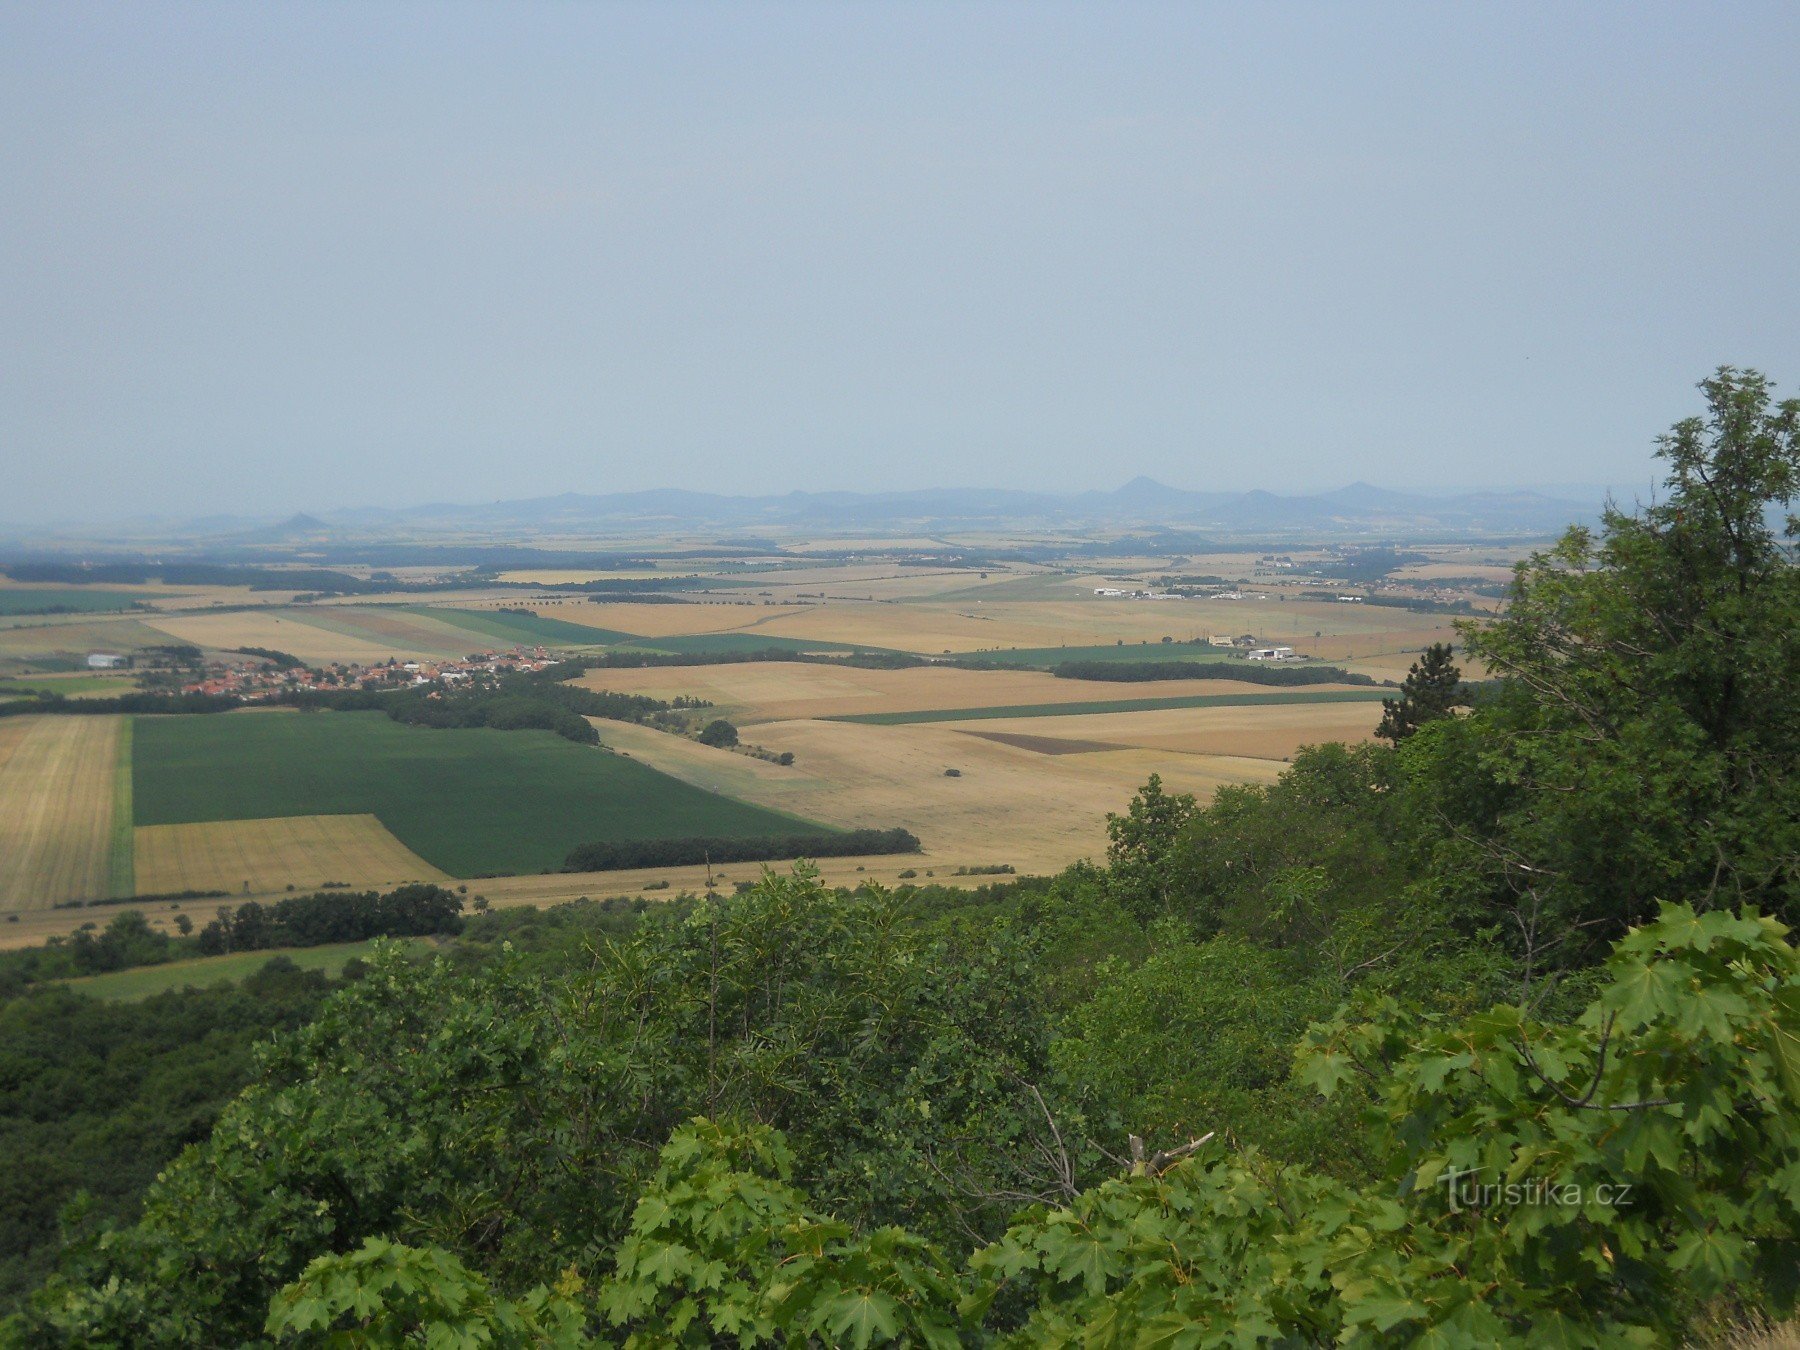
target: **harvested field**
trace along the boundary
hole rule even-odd
[[[1281,761],[1290,758],[1301,746],[1329,741],[1359,742],[1370,738],[1382,715],[1380,702],[1376,701],[1126,711],[1057,718],[1054,724],[1056,734],[1074,739],[1108,742],[1113,745],[1211,757],[1232,757]],[[984,722],[981,731],[1031,735],[1043,729],[1044,718],[1023,718],[995,724]]]
[[[1409,565],[1396,570],[1395,579],[1448,580],[1454,581],[1468,579],[1484,582],[1504,584],[1511,582],[1514,575],[1512,565],[1487,562],[1460,562],[1449,560],[1430,563]]]
[[[1297,690],[1260,691],[1255,694],[1214,694],[1143,699],[1118,699],[1049,704],[870,714],[831,719],[867,725],[893,725],[988,720],[1062,718],[1172,710],[1239,708],[1249,710],[1274,705],[1301,705],[1347,703],[1362,704],[1381,703],[1385,691],[1362,688],[1336,688],[1328,687]]]
[[[1205,643],[1161,643],[1140,642],[1124,645],[1114,644],[1079,647],[1023,648],[962,654],[970,658],[1010,666],[1047,669],[1066,662],[1096,662],[1114,664],[1179,661],[1213,663],[1229,662],[1235,659],[1230,650]]]
[[[1431,631],[1450,631],[1443,616],[1320,602],[1281,601],[1273,598],[1232,602],[1209,600],[1143,601],[1089,597],[1073,599],[968,599],[956,604],[930,600],[908,603],[832,601],[758,625],[768,632],[793,637],[818,638],[932,654],[947,652],[980,657],[1014,648],[1111,647],[1118,643],[1160,645],[1164,636],[1177,643],[1202,642],[1211,634],[1249,634],[1324,658],[1425,644]]]
[[[125,719],[107,716],[24,716],[0,720],[0,909],[23,910],[54,907],[58,902],[108,897],[114,893],[113,838],[117,762]]]
[[[293,883],[304,891],[331,880],[363,888],[388,888],[406,881],[445,881],[447,876],[407,849],[373,814],[320,815],[138,827],[134,832],[137,890],[148,895],[190,890],[274,891]]]
[[[706,699],[739,723],[950,709],[1195,696],[1200,689],[1215,695],[1264,695],[1280,691],[1236,681],[1205,682],[1169,681],[1122,684],[1061,679],[1042,672],[1023,670],[971,671],[941,665],[882,671],[827,663],[749,662],[731,665],[591,670],[576,681],[586,687],[669,699],[682,694]]]
[[[304,621],[320,628],[389,649],[394,657],[434,657],[464,655],[473,644],[466,629],[394,608],[364,605],[360,606],[306,607]]]
[[[309,663],[342,662],[373,663],[408,653],[389,642],[337,632],[306,620],[298,610],[259,610],[172,616],[156,619],[156,628],[166,635],[155,640],[183,642],[208,649],[229,651],[249,646],[285,651]]]
[[[170,639],[163,631],[137,618],[96,619],[85,616],[54,616],[45,620],[19,618],[0,625],[0,657],[30,662],[53,658],[69,658],[79,661],[87,653],[97,651],[128,653],[148,646],[167,643]]]
[[[1192,791],[1207,799],[1222,783],[1273,780],[1280,763],[1138,749],[1051,756],[937,726],[874,727],[837,722],[791,721],[758,726],[756,740],[772,749],[795,752],[796,763],[786,768],[634,725],[597,720],[603,741],[685,781],[841,826],[880,821],[909,828],[923,840],[925,854],[909,865],[920,870],[1008,862],[1024,871],[1051,872],[1082,856],[1097,856],[1105,850],[1105,813],[1122,810],[1151,772],[1161,773],[1171,790]],[[958,768],[961,777],[945,777],[946,768]]]

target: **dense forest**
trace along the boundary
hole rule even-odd
[[[1658,504],[1576,531],[1519,567],[1504,614],[1464,634],[1492,681],[1472,706],[1445,651],[1419,664],[1370,745],[1312,747],[1272,786],[1225,788],[1206,806],[1151,781],[1110,824],[1105,861],[979,890],[829,891],[805,865],[736,894],[655,906],[472,920],[509,940],[457,943],[431,962],[387,946],[309,1020],[264,1044],[246,1085],[115,1221],[84,1221],[0,1337],[19,1344],[850,1345],[1671,1344],[1790,1314],[1800,1269],[1800,972],[1789,926],[1800,917],[1800,591],[1790,510],[1800,484],[1800,401],[1776,404],[1760,375],[1725,369],[1703,385],[1708,407],[1662,440],[1668,488]]]

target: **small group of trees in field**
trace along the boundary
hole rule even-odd
[[[269,904],[249,901],[235,907],[223,908],[197,935],[198,951],[204,955],[362,941],[377,937],[427,936],[458,933],[462,927],[462,898],[452,890],[429,883],[411,883],[387,892],[336,892],[287,897]]]

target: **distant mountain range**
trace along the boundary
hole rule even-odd
[[[1178,531],[1223,539],[1282,541],[1323,538],[1544,536],[1598,517],[1599,501],[1552,497],[1535,491],[1405,492],[1360,483],[1318,494],[1189,491],[1139,476],[1114,491],[1063,494],[997,489],[933,489],[871,493],[798,491],[768,496],[733,496],[677,489],[601,494],[572,493],[483,504],[433,504],[404,508],[349,508],[274,519],[216,515],[194,520],[142,519],[115,523],[106,532],[118,542],[160,539],[205,547],[304,548],[353,541],[457,535],[522,540],[541,535],[790,532],[888,534],[967,529]],[[93,527],[66,526],[25,535],[7,531],[15,544],[92,535]]]
[[[1597,515],[1598,503],[1553,498],[1530,491],[1487,491],[1445,495],[1400,492],[1359,482],[1328,493],[1286,496],[1266,492],[1188,492],[1139,476],[1115,491],[1057,494],[1001,489],[935,489],[870,493],[798,491],[770,496],[730,496],[675,489],[592,495],[573,493],[479,505],[436,504],[396,510],[357,509],[296,518],[276,528],[293,537],[340,530],[402,527],[413,530],[556,531],[724,527],[731,529],[792,528],[887,531],[936,527],[1085,526],[1198,528],[1229,535],[1294,532],[1344,534],[1441,532],[1478,535],[1551,533]]]

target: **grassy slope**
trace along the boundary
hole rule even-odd
[[[409,611],[424,615],[508,645],[595,646],[629,639],[632,635],[614,630],[587,626],[549,617],[487,611],[483,612],[426,606],[408,606]]]
[[[109,894],[115,898],[133,896],[135,892],[133,785],[133,754],[135,719],[128,717],[122,720],[117,746],[113,777],[113,812],[110,847],[111,884]]]
[[[66,981],[71,990],[105,1001],[137,1001],[170,990],[237,982],[259,970],[272,957],[286,956],[302,969],[319,970],[335,977],[351,957],[366,957],[374,945],[371,941],[302,948],[266,950],[187,960],[124,970]],[[410,943],[420,943],[419,939],[404,939]]]
[[[1267,694],[1227,694],[1115,700],[849,715],[824,720],[875,725],[896,725],[1010,718],[1033,718],[1170,709],[1273,704],[1359,702],[1379,700],[1389,693],[1381,690],[1286,690]]]
[[[376,712],[286,715],[139,718],[133,759],[136,824],[148,825],[300,815],[373,813],[412,851],[452,876],[556,870],[572,847],[594,841],[695,836],[750,837],[820,830],[815,824],[690,786],[640,763],[538,731],[440,730],[403,726]]]

